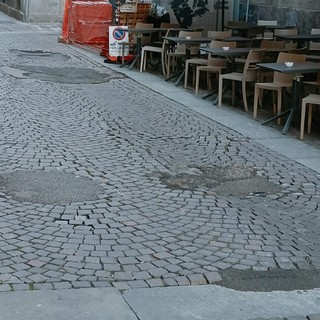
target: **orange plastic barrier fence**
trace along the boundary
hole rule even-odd
[[[109,1],[95,0],[86,1],[82,0],[72,1],[74,0],[66,0],[64,19],[63,18],[62,34],[61,38],[65,42],[73,41],[85,44],[102,46],[106,46],[108,43],[108,31],[113,19],[113,11],[112,6]]]

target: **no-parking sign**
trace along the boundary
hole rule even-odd
[[[128,42],[129,36],[128,38],[128,33],[126,30],[129,28],[126,26],[109,26],[109,55],[118,57],[122,56],[122,47],[121,42]],[[125,50],[124,52],[125,56],[129,54],[129,48],[125,46]]]

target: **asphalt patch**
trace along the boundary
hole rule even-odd
[[[171,175],[166,173],[161,173],[160,176],[161,181],[172,189],[176,189],[195,190],[200,187],[206,187],[216,192],[217,194],[225,196],[235,196],[239,197],[248,196],[263,196],[279,194],[283,191],[283,187],[269,181],[267,177],[263,177],[257,174],[257,170],[253,168],[230,166],[224,167],[203,167],[191,168],[188,172],[175,175]]]
[[[93,69],[85,68],[81,68],[69,67],[63,68],[40,66],[14,65],[10,67],[23,71],[24,77],[53,82],[59,83],[78,84],[99,84],[107,82],[115,78],[124,77],[112,71],[107,70],[104,74]]]
[[[73,174],[67,173],[36,171],[17,171],[0,175],[0,191],[16,200],[26,202],[46,204],[57,204],[61,205],[73,202],[95,200],[99,199],[99,195],[103,194],[104,188],[96,182],[88,178],[77,176]]]
[[[11,49],[10,52],[17,55],[20,58],[34,60],[41,61],[60,62],[64,62],[69,60],[71,58],[67,55],[66,55],[59,53],[45,51],[39,50],[32,50],[34,51],[25,50]]]
[[[256,292],[265,291],[263,292],[278,291],[307,290],[309,289],[320,288],[320,271],[312,270],[302,270],[298,269],[294,270],[285,270],[277,269],[266,271],[242,270],[234,269],[227,269],[219,272],[222,278],[222,280],[219,285],[241,291],[258,291]]]

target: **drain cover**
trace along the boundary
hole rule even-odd
[[[16,171],[12,173],[2,174],[0,177],[0,191],[19,201],[24,201],[33,203],[54,204],[64,204],[72,202],[94,200],[98,199],[98,195],[103,193],[103,189],[101,185],[91,179],[83,177],[79,177],[73,174],[65,173],[38,171]]]
[[[238,167],[230,167],[204,167],[194,168],[186,173],[182,173],[177,175],[172,175],[161,173],[160,176],[163,183],[174,189],[185,189],[194,190],[200,187],[206,187],[212,189],[218,194],[226,196],[244,196],[248,195],[259,196],[265,196],[269,194],[276,194],[282,191],[282,187],[271,182],[265,177],[257,175],[256,170],[252,168]]]

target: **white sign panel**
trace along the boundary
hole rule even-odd
[[[109,55],[118,57],[122,56],[122,47],[121,43],[124,42],[128,42],[129,37],[128,36],[128,31],[127,33],[128,26],[109,26]],[[127,45],[125,48],[124,54],[126,57],[129,53],[129,48]]]

